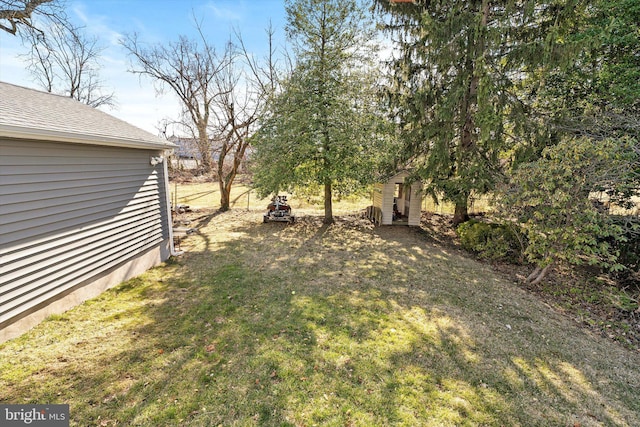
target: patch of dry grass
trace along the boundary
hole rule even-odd
[[[184,183],[180,183],[174,182],[170,184],[170,194],[172,203],[182,205],[188,205],[195,209],[202,208],[217,209],[220,205],[220,194],[218,182]],[[246,209],[247,207],[254,209],[262,205],[266,206],[267,201],[259,199],[254,191],[248,186],[240,184],[233,186],[230,199],[231,208],[240,209]]]
[[[405,227],[374,227],[358,215],[339,217],[335,225],[323,225],[317,211],[298,209],[296,224],[261,223],[262,210],[236,210],[203,218],[196,232],[181,243],[187,254],[60,316],[56,316],[20,338],[0,345],[0,403],[71,403],[72,425],[311,426],[477,426],[640,426],[640,355],[591,334],[461,252],[435,244],[424,231]]]
[[[182,205],[188,205],[195,209],[203,209],[214,210],[220,208],[220,194],[218,182],[184,183],[172,182],[170,186],[170,195],[172,203]],[[233,185],[230,197],[230,205],[232,209],[264,211],[269,203],[269,199],[260,198],[255,190],[248,185],[242,184]],[[350,196],[334,202],[334,214],[338,215],[352,213],[366,208],[372,202],[368,197]],[[308,198],[304,196],[289,195],[289,201],[295,212],[313,214],[318,214],[318,210],[322,208],[322,203],[319,197]]]

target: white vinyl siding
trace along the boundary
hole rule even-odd
[[[410,200],[410,206],[408,220],[408,226],[420,226],[421,218],[422,201],[421,188],[421,183],[413,183],[410,188],[411,193]]]
[[[49,302],[100,275],[157,246],[169,238],[167,227],[168,221],[164,188],[163,165],[150,166],[150,157],[159,155],[160,151],[126,148],[17,140],[1,140],[0,145],[0,327],[10,320]]]
[[[374,186],[372,208],[380,210],[382,218],[381,225],[389,225],[393,224],[393,207],[396,190],[396,185],[400,184],[403,185],[408,174],[405,170],[393,176],[385,183],[379,183]],[[406,214],[406,208],[409,208],[409,215],[407,224],[411,226],[419,226],[421,219],[421,189],[422,187],[420,182],[414,182],[410,188],[404,188],[403,191],[404,196],[398,200],[398,208],[401,213]]]

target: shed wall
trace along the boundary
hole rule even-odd
[[[382,209],[383,205],[384,184],[378,183],[379,184],[375,184],[374,188],[373,197],[373,202],[372,202],[374,207]]]
[[[408,222],[408,226],[420,226],[421,219],[422,199],[422,193],[421,195],[422,186],[420,182],[416,182],[411,185],[411,191],[412,193],[410,203]]]
[[[382,198],[382,225],[391,225],[393,221],[393,207],[395,191],[395,182],[389,182],[384,184],[384,188]]]
[[[149,253],[164,247],[154,258],[156,263],[167,258],[169,233],[163,165],[150,166],[150,155],[159,155],[158,151],[32,141],[0,140],[0,284],[0,329],[22,317],[100,278]]]

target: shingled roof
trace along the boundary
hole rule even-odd
[[[173,144],[137,127],[97,109],[93,108],[67,97],[39,91],[7,83],[0,82],[0,137],[41,140],[76,143],[129,147],[130,148],[166,149],[175,148]]]

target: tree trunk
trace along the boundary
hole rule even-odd
[[[230,208],[230,192],[226,187],[223,179],[219,178],[219,187],[221,195],[220,204],[221,204],[220,209],[220,211],[224,212],[229,210]]]
[[[333,224],[334,220],[332,210],[332,188],[330,180],[326,180],[324,187],[324,209],[325,213],[323,223],[326,224]]]
[[[526,279],[526,283],[528,284],[535,285],[539,284],[545,277],[549,270],[551,266],[551,263],[543,268],[537,267],[534,270]]]
[[[209,138],[206,127],[206,124],[198,124],[197,148],[201,157],[201,166],[205,174],[208,174],[212,172],[213,168],[211,153],[211,146]]]
[[[230,209],[230,195],[235,177],[236,177],[236,172],[239,167],[239,163],[236,159],[234,162],[233,168],[225,178],[219,180],[222,182],[221,193],[221,210],[225,211]]]
[[[460,224],[469,220],[468,210],[467,203],[467,198],[463,201],[459,201],[455,203],[455,208],[454,213],[453,222],[454,228]]]
[[[484,32],[487,25],[490,6],[488,0],[483,0],[481,6],[481,30],[475,45],[470,39],[469,48],[473,50],[469,52],[465,66],[470,78],[469,85],[461,104],[462,124],[460,131],[460,151],[458,160],[460,169],[462,169],[462,164],[467,161],[467,157],[474,149],[477,140],[475,117],[478,100],[479,74],[477,68],[476,59],[484,54],[485,46]],[[469,192],[463,192],[461,196],[456,200],[453,221],[453,225],[456,226],[469,220],[468,209],[468,204]]]

